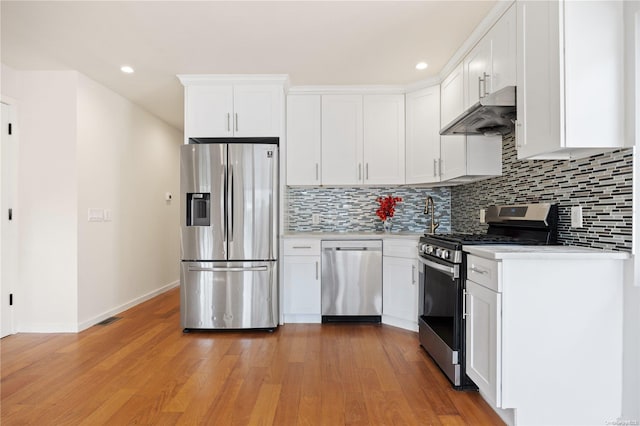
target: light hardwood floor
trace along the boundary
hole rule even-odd
[[[273,332],[198,332],[183,334],[179,324],[179,292],[175,289],[118,315],[122,319],[105,326],[95,326],[78,334],[18,334],[1,339],[1,425],[8,425],[164,425],[182,424],[253,425],[494,425],[504,424],[476,392],[454,392],[442,373],[420,347],[415,333],[383,325],[284,325]]]

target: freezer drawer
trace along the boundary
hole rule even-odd
[[[380,316],[382,312],[382,242],[378,240],[371,240],[361,241],[347,240],[345,241],[322,241],[322,275],[321,279],[322,307],[322,316]]]
[[[277,261],[270,262],[181,262],[181,326],[185,329],[236,329],[259,328],[276,328],[278,319],[277,300]]]

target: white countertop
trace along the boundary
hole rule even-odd
[[[511,259],[546,260],[547,259],[601,259],[624,260],[630,257],[629,252],[610,251],[598,249],[575,246],[546,246],[504,245],[466,245],[462,248],[467,253],[492,260]]]
[[[282,238],[316,238],[328,240],[345,239],[401,239],[418,240],[424,233],[404,232],[294,232],[290,233],[285,233]]]

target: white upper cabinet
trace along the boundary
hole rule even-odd
[[[607,1],[517,1],[517,47],[518,51],[517,72],[517,107],[516,142],[519,159],[558,159],[577,158],[624,147],[624,109],[623,2]]]
[[[364,122],[363,157],[364,170],[363,177],[365,184],[405,184],[405,102],[404,95],[364,95],[363,100],[363,118]]]
[[[321,95],[288,95],[287,100],[287,124],[286,169],[287,173],[286,180],[288,185],[321,185],[321,179],[320,169],[321,159]]]
[[[504,87],[516,85],[516,7],[512,5],[464,59],[463,63],[466,86],[464,98],[465,109],[476,103],[483,97]]]
[[[281,122],[281,107],[283,95],[283,86],[254,85],[234,85],[234,127],[233,129],[235,137],[257,137],[272,136],[276,137],[280,136]]]
[[[445,135],[440,137],[440,157],[438,171],[440,180],[444,182],[461,183],[502,175],[502,136],[452,135]],[[443,81],[441,85],[441,127],[446,126],[464,111],[465,74],[463,64],[459,64]]]
[[[185,144],[191,138],[234,137],[281,137],[284,79],[280,78],[253,80],[248,81],[244,85],[239,78],[228,78],[217,76],[183,75],[179,77],[185,88]]]
[[[321,169],[323,185],[355,185],[363,183],[364,172],[363,167],[363,122],[362,95],[327,95],[322,97],[322,162]]]
[[[432,183],[440,181],[439,170],[441,136],[439,135],[440,123],[440,86],[435,86],[406,94],[406,183],[410,184],[417,183]]]
[[[487,86],[492,75],[492,61],[491,56],[492,48],[491,39],[485,36],[472,50],[465,58],[463,62],[464,72],[464,78],[466,82],[464,97],[464,105],[465,109],[473,105],[491,89]]]
[[[185,89],[185,144],[190,137],[221,137],[232,136],[233,86],[187,86]]]
[[[441,90],[441,114],[440,127],[444,127],[461,114],[464,110],[464,79],[463,64],[461,63],[444,79],[440,86]]]

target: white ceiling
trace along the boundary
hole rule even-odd
[[[4,64],[19,70],[76,70],[108,87],[179,129],[183,126],[183,89],[175,74],[289,74],[292,85],[403,85],[436,76],[497,1],[287,1],[283,2],[211,1],[1,1],[0,5],[1,19],[1,59]],[[135,67],[135,74],[125,76],[119,69],[124,63]],[[414,65],[420,61],[429,62],[429,69],[417,72]]]

